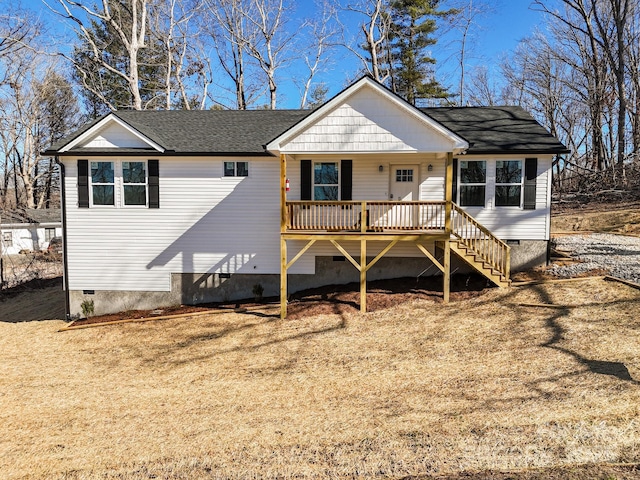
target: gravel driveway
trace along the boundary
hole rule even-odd
[[[560,276],[571,276],[595,269],[606,269],[610,275],[638,283],[640,283],[640,238],[627,236],[608,234],[592,234],[588,235],[568,235],[554,239],[557,249],[570,251],[572,256],[579,258],[583,262],[565,266],[554,265],[549,269],[550,273]]]

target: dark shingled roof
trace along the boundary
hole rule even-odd
[[[174,153],[191,154],[238,154],[266,155],[264,145],[276,137],[309,114],[311,110],[217,110],[195,111],[180,110],[166,111],[118,111],[114,114],[142,134],[151,139],[166,149],[168,154]],[[54,152],[93,126],[94,121],[72,136],[62,140],[50,149]],[[117,149],[100,149],[103,153],[141,153],[140,149]],[[73,149],[74,152],[95,152],[95,149]]]
[[[0,222],[5,225],[8,224],[36,224],[59,223],[61,222],[61,209],[21,209],[19,210],[7,210],[0,212]]]
[[[424,113],[465,139],[470,143],[469,153],[568,153],[567,148],[538,123],[530,114],[520,107],[514,106],[500,106],[498,107],[448,107],[421,109]]]
[[[253,155],[267,155],[264,146],[310,114],[311,110],[219,110],[197,111],[176,110],[172,111],[119,111],[114,114],[145,136],[151,139],[166,149],[166,154]],[[520,107],[447,107],[421,109],[425,114],[468,141],[470,145],[469,153],[564,153],[568,150],[562,144]],[[151,149],[116,148],[110,149],[76,148],[67,154],[89,153],[117,154],[155,152]],[[45,153],[55,155],[58,150],[93,126],[93,122],[71,136],[60,141]]]

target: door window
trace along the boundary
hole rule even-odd
[[[413,182],[413,169],[397,169],[396,172],[396,182]]]

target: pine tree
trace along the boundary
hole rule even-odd
[[[435,80],[433,69],[436,60],[428,54],[427,48],[437,43],[433,35],[436,29],[436,18],[456,14],[456,10],[438,11],[439,0],[393,0],[390,5],[391,15],[390,46],[392,67],[391,72],[391,89],[414,105],[422,99],[431,98],[446,98],[450,95],[443,86]]]
[[[115,72],[131,72],[129,53],[112,25],[106,22],[91,21],[85,32],[79,35],[79,42],[74,48],[72,57],[75,68],[75,79],[82,87],[82,94],[88,116],[95,118],[113,109],[132,108],[136,102],[126,77]],[[144,47],[139,49],[137,70],[139,90],[143,109],[161,108],[164,104],[165,52],[160,42],[155,41],[151,36],[147,36]],[[133,13],[129,5],[130,0],[109,0],[109,7],[120,28],[126,32],[130,31],[133,19]],[[100,59],[96,58],[91,44],[85,39],[88,34],[100,53]],[[108,64],[112,69],[104,67]]]

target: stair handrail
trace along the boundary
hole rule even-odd
[[[459,206],[452,202],[452,214],[451,223],[452,233],[466,248],[470,249],[486,263],[501,274],[507,281],[510,276],[510,251],[511,247],[497,237],[487,228]]]

